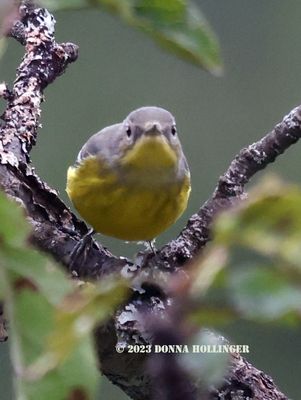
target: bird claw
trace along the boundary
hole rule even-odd
[[[81,254],[86,247],[89,242],[92,243],[92,238],[95,233],[94,229],[92,227],[78,242],[73,249],[69,257],[70,261],[69,265],[69,269],[74,273],[73,268],[77,259]],[[84,260],[86,258],[86,254],[84,254],[83,256]]]

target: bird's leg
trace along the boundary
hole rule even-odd
[[[69,267],[71,271],[72,269],[74,264],[78,256],[80,256],[80,255],[85,247],[89,241],[91,241],[92,236],[96,233],[93,228],[90,228],[88,231],[81,239],[76,245],[73,249],[70,255],[70,262]]]
[[[155,239],[151,240],[145,241],[140,241],[136,243],[142,245],[143,244],[145,247],[145,251],[140,251],[135,255],[134,259],[134,263],[138,266],[140,266],[144,264],[146,259],[152,255],[152,254],[155,256],[157,254],[156,249],[154,245],[155,241]]]
[[[151,250],[155,256],[157,251],[156,250],[155,243],[155,239],[152,240],[150,240],[145,242],[147,250],[151,249]]]

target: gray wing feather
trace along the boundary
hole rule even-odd
[[[76,163],[80,163],[86,158],[90,156],[98,156],[110,162],[114,156],[114,154],[118,148],[117,144],[119,140],[122,124],[119,123],[105,128],[90,137],[86,143],[83,146],[79,153],[77,158]]]

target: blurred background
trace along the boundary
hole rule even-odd
[[[57,41],[72,41],[80,46],[80,56],[77,62],[69,67],[66,73],[46,89],[42,117],[43,129],[40,130],[38,144],[31,154],[39,176],[59,192],[64,201],[70,204],[65,193],[66,169],[74,161],[80,148],[89,136],[105,126],[122,121],[131,110],[144,105],[157,105],[168,109],[176,116],[179,134],[192,172],[192,192],[188,208],[177,224],[158,239],[157,246],[161,245],[177,235],[187,220],[212,193],[219,175],[223,173],[237,152],[243,147],[259,139],[272,128],[284,115],[301,102],[301,2],[276,0],[229,0],[225,2],[206,0],[197,0],[199,5],[219,38],[225,67],[224,76],[217,78],[161,50],[145,35],[126,26],[116,18],[99,10],[83,11],[68,11],[55,14],[57,22]],[[222,329],[222,333],[237,344],[249,344],[251,352],[247,357],[250,362],[272,376],[282,391],[292,398],[298,398],[300,391],[301,351],[300,339],[301,330],[280,328],[273,325],[263,326],[238,321]],[[279,174],[283,179],[300,183],[300,144],[296,144],[272,165],[267,171]],[[20,45],[10,39],[8,49],[0,63],[0,80],[11,83],[23,51]],[[13,400],[9,375],[10,369],[7,343],[0,347],[0,374],[1,400]],[[120,241],[101,237],[101,241],[114,253],[131,257],[139,250],[139,246],[125,244]],[[127,397],[118,389],[103,379],[102,398],[123,400]]]

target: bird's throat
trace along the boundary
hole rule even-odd
[[[177,153],[168,143],[163,137],[159,136],[146,136],[139,139],[131,149],[129,149],[123,158],[122,163],[127,170],[143,170],[148,172],[167,169],[165,170],[175,169],[178,162],[178,157]]]

